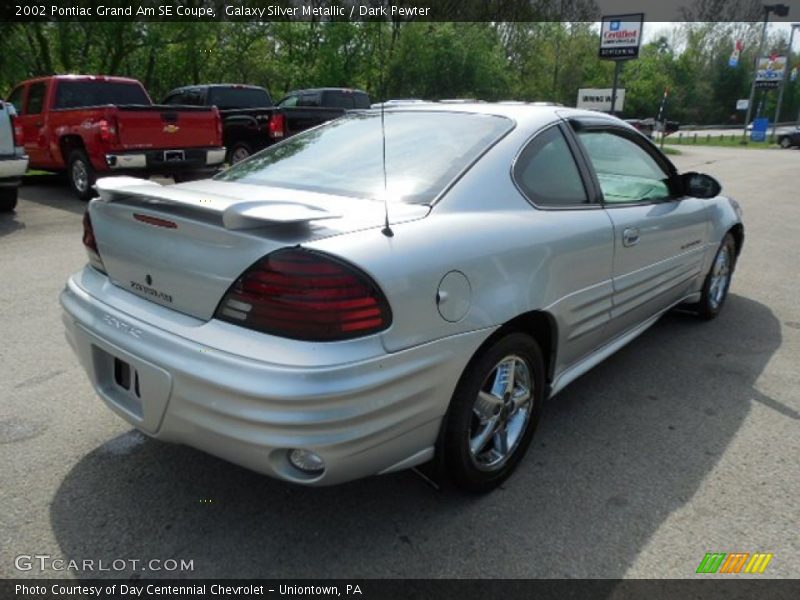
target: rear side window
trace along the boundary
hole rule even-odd
[[[208,93],[208,104],[216,106],[220,109],[250,108],[257,107],[268,107],[273,105],[272,101],[266,90],[259,88],[233,87],[211,87]]]
[[[23,106],[22,102],[23,100],[24,86],[20,86],[13,90],[11,94],[8,99],[8,102],[12,104],[15,109],[17,114],[21,114]]]
[[[58,82],[56,91],[55,108],[64,109],[106,105],[110,104],[115,105],[151,105],[150,101],[142,87],[134,83],[111,82],[105,81],[62,81]]]
[[[29,88],[25,114],[37,114],[41,113],[43,108],[46,89],[46,82],[39,82],[31,85]]]
[[[384,174],[382,156],[383,139],[380,113],[350,113],[350,115],[294,136],[259,153],[250,159],[239,163],[217,176],[219,180],[336,194],[369,200],[381,200],[384,195]],[[425,204],[431,203],[455,178],[496,141],[513,128],[513,121],[501,116],[449,112],[393,111],[385,113],[386,185],[389,201]]]
[[[513,170],[514,179],[527,198],[535,205],[545,207],[566,207],[587,204],[588,198],[583,181],[573,155],[559,127],[554,126],[539,134],[529,143],[518,157]]]

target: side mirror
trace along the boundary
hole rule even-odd
[[[712,198],[718,196],[721,192],[721,186],[717,180],[710,176],[705,174],[694,172],[688,172],[681,175],[682,188],[685,195],[698,198]]]

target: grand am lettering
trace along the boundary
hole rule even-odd
[[[151,287],[149,287],[139,282],[131,280],[130,285],[131,288],[141,293],[152,296],[168,303],[172,303],[173,299],[171,295]]]

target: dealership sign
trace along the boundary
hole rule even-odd
[[[601,111],[607,112],[611,110],[612,92],[611,88],[602,89],[592,88],[579,89],[576,107],[578,108]],[[616,105],[615,110],[619,111],[623,110],[625,95],[625,89],[621,88],[617,90]]]
[[[601,34],[599,52],[599,57],[614,60],[623,60],[637,58],[641,41],[643,27],[644,13],[610,16],[603,16],[601,24]]]
[[[787,65],[787,56],[782,56],[772,55],[772,56],[759,58],[758,62],[756,78],[756,87],[761,88],[777,88],[784,78]]]

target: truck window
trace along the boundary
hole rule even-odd
[[[32,84],[29,89],[25,114],[37,114],[41,113],[43,108],[46,89],[46,82],[38,82]]]
[[[369,109],[371,106],[370,98],[366,93],[360,92],[356,92],[353,94],[354,102],[354,108],[359,109]]]
[[[293,107],[297,106],[299,99],[298,95],[293,95],[287,97],[280,101],[279,106],[282,107]]]
[[[127,105],[131,104],[150,105],[150,100],[140,85],[132,83],[86,80],[69,81],[62,80],[57,83],[55,108],[64,109],[104,105],[110,104],[115,105]]]
[[[17,114],[21,114],[23,105],[23,98],[24,86],[19,86],[13,90],[8,99],[8,102],[12,104],[16,110]]]
[[[351,92],[341,91],[329,91],[324,93],[324,106],[328,107],[349,109],[353,109],[355,106],[353,94]]]
[[[164,100],[163,104],[174,105],[182,105],[186,104],[186,94],[182,92],[178,92],[170,95]]]
[[[311,93],[307,94],[302,94],[298,101],[297,106],[308,107],[318,107],[321,105],[320,98],[320,94],[316,93]]]
[[[208,104],[216,106],[220,109],[251,108],[254,107],[269,107],[273,105],[271,98],[265,89],[261,88],[239,87],[211,87],[208,93]]]

